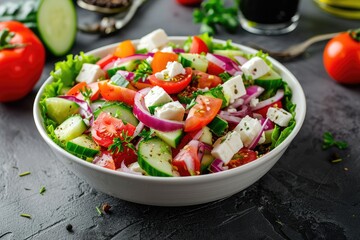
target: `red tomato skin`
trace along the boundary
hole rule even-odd
[[[273,107],[282,108],[282,103],[280,99],[279,101],[277,101],[271,104],[260,109],[253,111],[256,113],[261,114],[265,119],[267,116],[267,112],[270,107]]]
[[[103,98],[109,101],[118,101],[123,102],[131,106],[133,106],[136,93],[136,91],[126,88],[118,86],[111,84],[107,81],[102,81],[98,83],[99,85],[100,93]]]
[[[94,164],[97,165],[113,170],[116,170],[116,168],[114,160],[111,155],[108,151],[104,151],[99,154],[101,155],[96,156],[93,161]]]
[[[209,60],[208,65],[207,72],[210,74],[218,76],[219,74],[224,73],[224,69],[223,69],[217,65],[210,61]]]
[[[101,146],[108,148],[113,142],[113,138],[119,138],[123,139],[122,134],[123,131],[127,133],[128,136],[132,136],[135,130],[135,126],[129,123],[125,124],[121,120],[111,116],[110,114],[105,112],[101,112],[97,119],[93,123],[91,130],[92,137],[95,142]]]
[[[177,1],[179,4],[191,6],[198,5],[203,1],[201,0],[177,0]]]
[[[247,148],[241,148],[238,153],[234,155],[233,159],[229,161],[230,162],[226,165],[231,169],[232,168],[235,168],[250,162],[256,160],[257,158],[258,157],[256,152]]]
[[[199,95],[196,99],[196,104],[191,108],[187,117],[185,121],[184,131],[187,132],[197,131],[212,121],[220,109],[222,104],[222,100],[220,99]]]
[[[217,86],[222,83],[222,82],[221,78],[215,75],[210,74],[202,72],[203,71],[193,70],[193,76],[196,76],[192,79],[196,79],[197,80],[193,80],[191,85],[194,87],[202,89],[207,88],[213,88]]]
[[[118,57],[117,57],[112,54],[108,54],[108,55],[98,61],[96,64],[99,65],[100,68],[102,69],[110,63],[118,59]]]
[[[179,76],[179,75],[174,77],[175,81],[171,80],[169,81],[165,81],[161,79],[156,78],[155,74],[149,76],[149,80],[152,85],[155,86],[159,86],[163,88],[168,94],[173,94],[178,93],[184,89],[188,86],[192,79],[192,69],[190,68],[185,68],[186,73],[183,75]],[[176,78],[180,79],[178,82]]]
[[[15,35],[10,42],[16,44],[24,44],[26,45],[13,49],[6,49],[0,50],[0,102],[6,102],[18,100],[24,97],[32,90],[42,73],[45,61],[45,48],[41,42],[31,30],[21,23],[13,21],[0,22],[0,30],[7,29],[11,32],[15,32]]]
[[[208,48],[205,42],[200,38],[194,35],[192,43],[190,47],[190,53],[195,53],[199,54],[204,53],[208,53]]]
[[[116,169],[120,168],[121,166],[121,164],[124,160],[124,164],[127,166],[137,161],[137,156],[133,149],[130,148],[125,145],[123,145],[123,151],[119,152],[116,152],[112,153],[112,157],[113,157]]]
[[[324,66],[327,72],[333,79],[339,83],[344,84],[356,84],[360,83],[360,42],[352,38],[349,33],[345,32],[340,34],[336,36],[328,42],[324,50],[323,55],[323,60]]]
[[[175,170],[177,170],[181,176],[185,176],[198,175],[200,174],[200,160],[198,157],[198,141],[194,140],[191,140],[187,145],[183,147],[180,151],[175,157],[172,162],[173,167],[174,166]]]

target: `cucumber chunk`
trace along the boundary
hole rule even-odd
[[[137,67],[138,63],[139,62],[135,60],[131,60],[121,64],[113,68],[107,70],[108,75],[110,78],[114,76],[115,75],[117,71],[122,70],[131,72],[132,71]]]
[[[202,132],[203,130],[201,137],[200,135],[199,141],[200,141],[207,144],[212,145],[212,134],[209,127],[205,126],[204,128],[203,126]]]
[[[153,130],[156,136],[157,136],[161,139],[166,143],[172,147],[175,148],[178,146],[182,138],[183,134],[183,130],[181,129],[177,130],[168,132],[164,132],[156,130]]]
[[[209,153],[205,153],[201,161],[200,168],[201,174],[208,173],[209,171],[208,169],[211,164],[215,158]]]
[[[71,140],[66,144],[66,149],[70,152],[81,157],[86,157],[84,158],[92,157],[98,153],[99,153],[100,149],[100,147],[87,135],[82,134],[84,135],[82,135]]]
[[[66,54],[71,48],[74,42],[76,37],[77,27],[77,20],[75,7],[73,1],[69,0],[41,0],[38,9],[36,17],[37,21],[37,27],[42,40],[49,50],[56,56],[61,56]]]
[[[163,141],[159,137],[155,137],[140,142],[138,149],[138,162],[141,168],[149,175],[154,176],[158,176],[171,177],[173,176],[172,167],[171,160],[172,162],[172,154],[170,146]]]
[[[218,116],[217,116],[207,125],[214,134],[219,137],[223,135],[226,130],[228,129],[228,122],[224,120]]]
[[[254,80],[254,84],[262,87],[267,90],[271,89],[275,89],[275,91],[280,87],[282,86],[282,78],[277,72],[272,69],[270,71],[261,77],[257,79]]]
[[[75,114],[79,112],[80,106],[76,103],[72,101],[65,99],[56,97],[46,98],[45,103],[46,107],[48,116],[57,123],[60,124],[64,121],[70,116]]]
[[[198,70],[204,72],[206,72],[208,67],[208,61],[204,55],[197,54],[193,53],[181,53],[179,56],[179,61],[183,66],[184,67],[190,67],[193,69]]]
[[[104,111],[109,113],[114,117],[121,119],[123,122],[132,124],[133,126],[137,126],[139,121],[138,120],[134,115],[131,108],[122,103],[113,102],[111,103],[105,104],[100,108],[97,109],[94,113],[94,117],[97,118],[100,113]]]
[[[83,133],[87,128],[87,127],[80,115],[75,115],[67,119],[57,127],[54,131],[56,136],[60,141],[65,142],[66,142],[75,138],[83,134]]]

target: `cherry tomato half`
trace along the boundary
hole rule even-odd
[[[171,94],[178,93],[187,87],[191,81],[192,77],[192,69],[190,68],[185,68],[185,74],[180,74],[174,77],[168,81],[156,78],[155,74],[149,76],[149,80],[152,85],[162,87],[167,93]]]
[[[235,168],[250,162],[255,160],[258,157],[256,152],[252,150],[245,148],[243,148],[238,151],[229,162],[227,165],[230,169],[233,168]]]

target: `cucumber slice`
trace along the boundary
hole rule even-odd
[[[113,103],[105,104],[100,108],[98,109],[94,112],[94,117],[97,118],[100,113],[104,111],[109,113],[114,117],[118,118],[124,121],[124,122],[132,124],[133,126],[137,126],[139,121],[138,120],[134,115],[131,108],[122,103],[112,102]]]
[[[272,129],[264,131],[265,137],[265,142],[262,144],[268,144],[272,142],[272,141],[271,137],[274,129]]]
[[[217,116],[207,125],[214,134],[219,137],[223,135],[224,135],[224,133],[228,128],[228,122],[224,120],[218,116]]]
[[[200,168],[201,174],[207,173],[208,171],[208,169],[211,164],[215,158],[209,153],[205,153],[201,161]]]
[[[73,1],[69,0],[41,0],[37,13],[37,25],[40,36],[47,48],[56,56],[63,56],[70,50],[74,43],[76,37],[77,25],[77,20],[75,7]]]
[[[182,138],[183,134],[183,130],[181,129],[177,130],[168,132],[164,132],[156,130],[153,130],[156,136],[157,136],[161,139],[166,143],[172,147],[175,148],[178,146]]]
[[[171,177],[173,176],[172,169],[172,163],[171,165],[172,157],[171,147],[159,138],[155,137],[147,140],[141,141],[138,147],[138,162],[141,168],[149,175],[154,176],[158,176]]]
[[[271,69],[270,71],[261,77],[257,79],[254,80],[254,84],[262,87],[267,90],[274,89],[275,91],[280,87],[281,87],[283,83],[282,78],[275,70]]]
[[[93,101],[90,105],[90,107],[92,110],[94,112],[99,109],[103,107],[103,105],[104,105],[109,102],[105,101],[106,100],[95,100],[97,101]]]
[[[67,119],[54,130],[56,136],[60,141],[65,142],[66,142],[75,138],[83,134],[83,133],[87,128],[87,127],[80,115],[75,115]]]
[[[208,61],[204,55],[197,54],[191,53],[181,53],[179,56],[179,61],[183,66],[184,67],[190,67],[193,69],[198,70],[203,72],[207,72],[206,71],[208,67]]]
[[[244,56],[244,52],[240,50],[214,50],[213,53],[216,54],[228,57],[232,59],[234,59],[235,56]]]
[[[107,70],[108,75],[110,78],[114,76],[115,75],[117,71],[122,70],[131,72],[132,71],[137,67],[138,63],[139,62],[135,60],[131,60],[121,64],[113,68]]]
[[[209,127],[205,126],[202,130],[203,131],[201,137],[200,135],[199,141],[200,141],[207,144],[212,145],[212,134]]]
[[[47,115],[57,123],[60,124],[64,121],[70,116],[75,114],[79,112],[80,106],[76,103],[72,101],[65,99],[56,97],[46,98],[45,103],[47,111]]]
[[[92,157],[98,153],[99,153],[100,149],[100,148],[89,136],[85,135],[82,135],[78,137],[69,141],[66,145],[66,149],[70,152],[81,157],[86,157],[84,158]]]

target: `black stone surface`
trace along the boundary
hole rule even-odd
[[[41,84],[45,81],[55,62],[63,58],[49,57],[41,79],[31,94],[21,101],[0,105],[0,239],[175,239],[359,239],[360,231],[360,133],[360,86],[347,86],[339,85],[328,77],[322,63],[322,52],[326,42],[322,42],[311,47],[303,57],[284,64],[300,81],[307,97],[307,115],[302,129],[284,155],[266,175],[247,189],[227,199],[190,207],[157,207],[140,205],[120,200],[96,191],[60,163],[37,132],[33,120],[32,112],[34,97]],[[123,30],[110,37],[101,37],[79,33],[72,53],[89,50],[126,39],[136,39],[157,28],[162,28],[170,35],[193,35],[198,33],[199,26],[192,23],[192,8],[177,5],[175,0],[148,0],[138,12],[135,17]],[[298,28],[290,34],[270,37],[253,35],[240,29],[233,36],[221,31],[215,37],[245,44],[251,42],[276,50],[280,50],[316,34],[334,32],[359,27],[359,21],[341,19],[327,14],[318,9],[311,0],[302,0],[300,8],[301,18]],[[347,150],[328,149],[324,151],[321,147],[322,133],[330,130],[337,138],[345,140],[350,144]],[[95,207],[108,202],[111,206],[111,213],[99,216]],[[83,22],[95,18],[94,14],[78,9],[79,21]],[[344,161],[332,165],[328,160],[333,152],[340,154]],[[30,175],[19,178],[19,172],[30,171]],[[21,212],[31,214],[31,219],[20,217]],[[47,191],[42,195],[38,192],[43,185]],[[72,224],[72,232],[67,231],[68,224]]]

